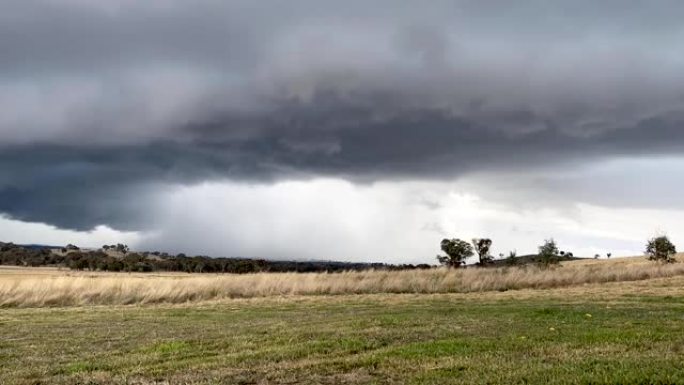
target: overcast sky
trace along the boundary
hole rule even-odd
[[[663,232],[684,243],[684,127],[684,23],[684,5],[681,1],[579,0],[358,1],[112,0],[4,0],[0,6],[0,240],[30,243],[97,245],[123,241],[135,248],[227,256],[433,263],[443,237],[492,237],[495,252],[532,252],[545,238],[554,237],[562,248],[583,256],[640,254],[647,237]]]

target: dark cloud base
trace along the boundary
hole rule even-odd
[[[498,172],[527,170],[595,160],[623,155],[679,154],[684,146],[684,135],[678,121],[651,118],[631,127],[585,137],[570,136],[550,127],[527,134],[504,132],[437,111],[408,111],[382,121],[369,121],[364,113],[357,113],[354,123],[336,127],[340,115],[352,116],[346,107],[339,113],[326,106],[326,115],[313,103],[309,110],[290,113],[288,119],[279,119],[284,115],[250,120],[248,126],[263,128],[251,137],[230,138],[234,122],[191,125],[183,128],[193,139],[181,142],[160,141],[139,145],[94,146],[37,144],[5,148],[0,154],[0,211],[15,219],[47,223],[63,228],[86,230],[102,223],[123,230],[141,230],[148,225],[147,216],[156,194],[169,186],[198,183],[209,180],[229,180],[256,183],[271,183],[278,180],[333,176],[361,183],[392,179],[452,179],[471,172]]]

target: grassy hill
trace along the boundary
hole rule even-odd
[[[492,261],[491,265],[496,267],[507,266],[512,264],[519,265],[524,265],[533,264],[537,263],[538,259],[538,254],[527,254],[529,255],[516,256],[513,263],[509,258],[496,259]],[[557,258],[559,262],[569,261],[586,260],[587,258],[576,257],[563,255]]]

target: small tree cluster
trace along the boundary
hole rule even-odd
[[[647,243],[645,252],[649,260],[657,261],[666,262],[670,263],[675,261],[674,256],[676,253],[676,248],[674,244],[670,241],[668,237],[663,235],[649,239]]]
[[[125,255],[130,251],[129,246],[124,244],[119,243],[115,245],[103,245],[101,249],[105,251],[114,251]]]

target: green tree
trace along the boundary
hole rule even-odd
[[[478,255],[479,259],[479,265],[484,265],[489,263],[494,259],[489,253],[492,244],[492,240],[487,238],[473,238],[472,241],[474,248]]]
[[[466,259],[474,254],[471,244],[462,240],[453,238],[455,239],[443,239],[440,244],[441,250],[447,254],[446,256],[437,256],[438,261],[443,265],[450,267],[458,268],[464,264]]]
[[[668,237],[663,235],[650,239],[647,243],[645,252],[649,260],[659,261],[666,262],[675,262],[674,256],[676,253],[676,248],[674,244],[670,241]]]
[[[128,253],[129,249],[128,245],[118,243],[114,248],[117,251],[125,255],[126,254]]]
[[[552,239],[545,240],[543,245],[539,246],[538,251],[539,249],[537,261],[542,267],[546,267],[559,264],[560,260],[560,253],[555,241]]]

